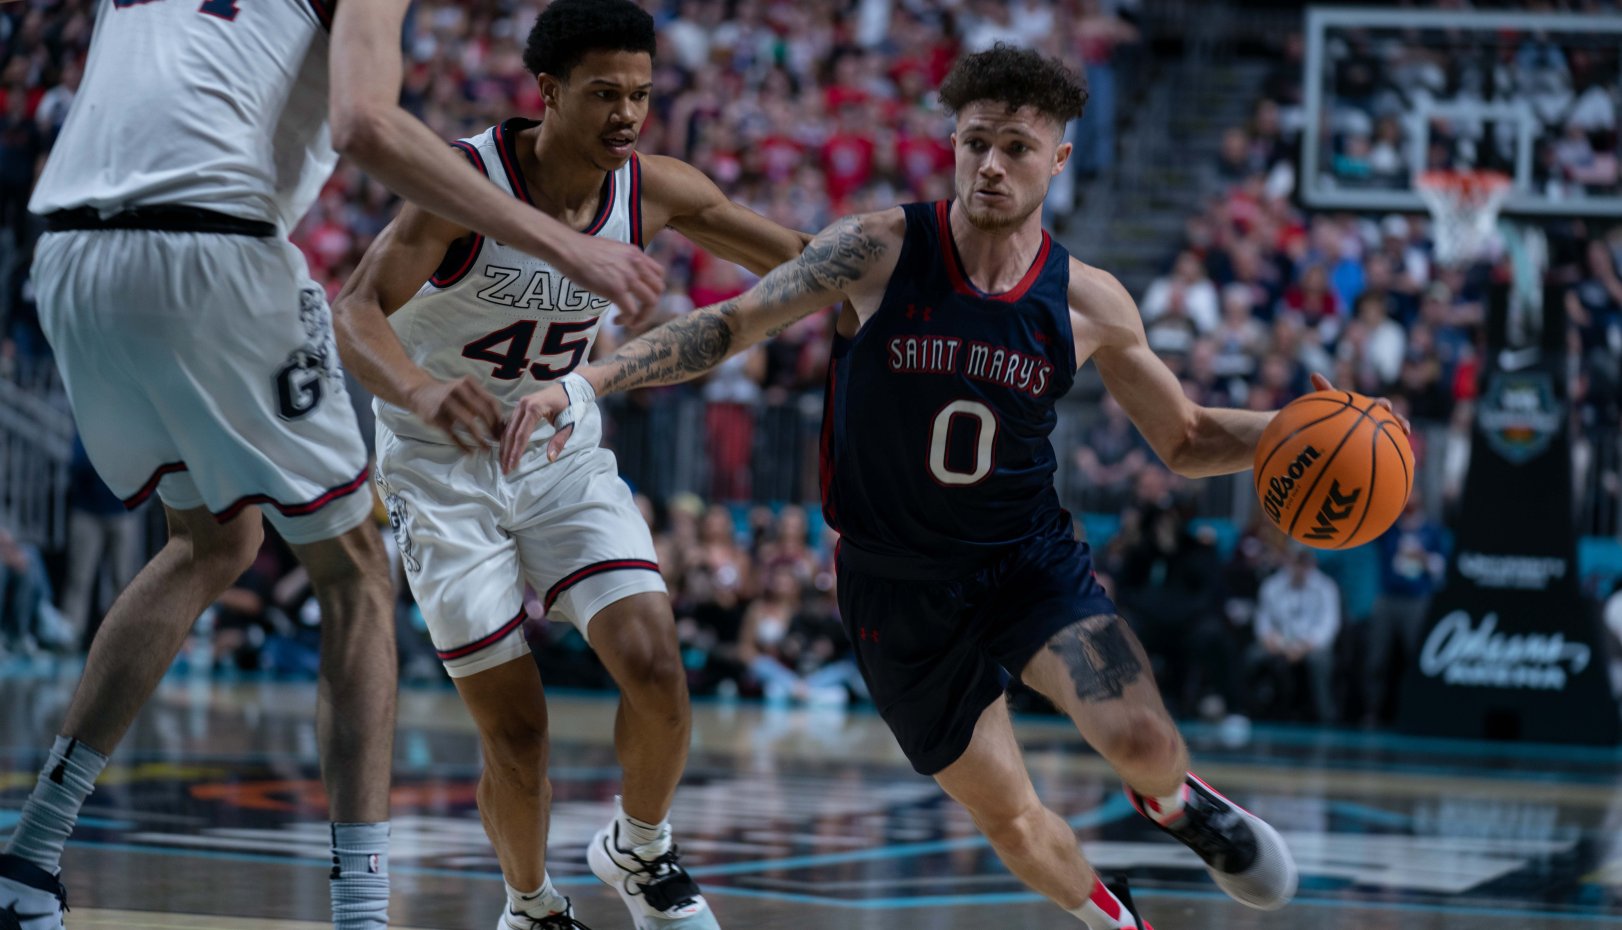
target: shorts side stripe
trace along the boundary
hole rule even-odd
[[[659,573],[659,566],[651,561],[636,559],[606,560],[588,565],[566,576],[551,587],[546,594],[544,601],[545,609],[549,612],[558,597],[572,586],[592,576],[613,571],[626,570],[645,570]]]
[[[526,615],[524,608],[520,607],[518,614],[494,632],[471,643],[449,650],[436,650],[437,657],[442,660],[452,660],[466,656],[492,645],[504,638],[520,627]]]
[[[294,504],[283,504],[266,495],[260,494],[248,495],[238,499],[221,511],[213,512],[217,521],[223,523],[232,519],[248,506],[258,504],[269,504],[284,516],[292,517],[309,515],[337,500],[355,492],[366,485],[370,469],[367,465],[354,479],[329,489],[310,501]]]
[[[188,466],[183,462],[161,464],[135,494],[123,500],[123,504],[126,509],[133,510],[145,502],[155,491],[162,478],[166,475],[188,470]]]

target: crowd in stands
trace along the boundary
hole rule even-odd
[[[1337,385],[1387,397],[1415,422],[1453,425],[1440,447],[1415,450],[1447,462],[1442,502],[1414,501],[1398,528],[1354,558],[1303,553],[1257,521],[1227,540],[1190,518],[1190,487],[1163,469],[1117,405],[1105,398],[1064,454],[1090,489],[1089,507],[1118,516],[1118,530],[1094,541],[1100,576],[1145,640],[1175,713],[1191,715],[1294,713],[1315,721],[1388,719],[1397,662],[1413,655],[1430,594],[1440,585],[1446,540],[1439,520],[1462,479],[1490,263],[1454,270],[1435,264],[1426,223],[1410,218],[1303,213],[1292,198],[1301,132],[1300,41],[1290,40],[1247,125],[1232,127],[1200,179],[1206,205],[1169,249],[1165,273],[1138,296],[1150,342],[1200,403],[1272,410],[1306,391],[1308,372],[1325,372]],[[1078,153],[1047,204],[1056,218],[1073,208],[1075,182],[1112,168],[1117,90],[1112,58],[1139,41],[1130,4],[1087,0],[648,0],[661,26],[653,105],[639,148],[691,159],[736,199],[788,226],[813,231],[846,212],[950,195],[948,124],[931,92],[958,53],[1005,41],[1036,46],[1084,65],[1093,93],[1086,118],[1070,129]],[[694,691],[835,704],[864,696],[837,615],[829,533],[813,508],[759,504],[757,407],[798,411],[820,392],[830,334],[827,315],[813,317],[688,389],[634,393],[618,402],[616,420],[651,422],[642,456],[656,462],[671,397],[699,399],[709,468],[699,496],[670,489],[621,449],[655,535]],[[77,89],[94,3],[89,0],[28,0],[0,8],[0,273],[0,357],[45,356],[26,283],[27,253],[36,231],[20,205]],[[473,134],[509,115],[540,116],[541,103],[519,54],[537,5],[496,0],[422,0],[407,19],[405,103],[446,139]],[[75,480],[71,550],[45,557],[0,531],[0,651],[81,646],[127,571],[133,528],[90,474]],[[320,621],[306,578],[274,538],[250,571],[210,610],[182,661],[197,667],[309,675]],[[1566,284],[1577,359],[1571,382],[1582,425],[1615,424],[1622,415],[1622,233],[1569,224],[1554,233],[1554,271]],[[341,166],[295,234],[316,277],[334,292],[396,209],[392,195],[351,167]],[[649,245],[670,272],[664,309],[672,315],[742,293],[750,277],[667,234]],[[607,677],[569,624],[545,624],[539,599],[530,598],[531,636],[549,684],[605,688]],[[442,677],[408,592],[400,585],[401,662],[411,677]],[[1368,145],[1371,177],[1390,132],[1374,119]],[[1349,158],[1360,151],[1354,133],[1337,143]],[[799,487],[775,500],[812,500]]]

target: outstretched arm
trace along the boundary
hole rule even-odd
[[[1256,445],[1276,412],[1200,406],[1189,399],[1175,376],[1149,347],[1137,306],[1121,284],[1110,274],[1072,259],[1069,298],[1078,365],[1090,357],[1095,361],[1102,381],[1168,468],[1184,477],[1203,477],[1240,472],[1253,467]],[[1315,372],[1310,377],[1314,391],[1334,390],[1328,379]],[[1379,402],[1390,411],[1390,401],[1383,398]],[[1410,424],[1399,416],[1405,432]]]
[[[1202,407],[1188,399],[1174,374],[1149,347],[1139,312],[1132,298],[1112,275],[1072,260],[1069,296],[1078,363],[1092,357],[1107,390],[1119,403],[1167,467],[1186,477],[1201,477],[1242,471],[1252,465],[1255,447],[1274,412]]]
[[[596,394],[683,382],[712,370],[728,357],[777,334],[811,313],[857,295],[864,297],[885,281],[894,265],[904,223],[900,209],[842,219],[818,234],[797,258],[772,270],[751,291],[722,303],[695,310],[624,345],[612,355],[568,376],[582,378]],[[559,383],[523,398],[509,420],[502,439],[503,468],[514,468],[535,427],[543,420],[550,422],[570,405],[570,398]],[[562,447],[567,435],[562,430],[549,447],[553,457]]]
[[[688,381],[717,367],[725,358],[777,334],[812,313],[846,299],[892,249],[892,239],[880,227],[889,225],[880,214],[844,218],[818,234],[797,258],[772,270],[752,290],[730,300],[691,312],[626,344],[611,356],[579,371],[598,394]]]
[[[639,155],[643,176],[643,207],[651,226],[668,226],[716,257],[742,266],[761,276],[798,256],[813,236],[786,228],[727,197],[707,175],[685,162],[667,156]]]

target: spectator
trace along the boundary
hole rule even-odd
[[[69,468],[68,567],[61,607],[72,641],[78,648],[86,645],[84,635],[92,621],[91,612],[94,604],[96,621],[111,605],[112,601],[134,576],[139,567],[141,522],[140,516],[127,510],[122,501],[107,488],[93,468],[81,440],[76,434]],[[95,598],[99,586],[102,597]]]
[[[1207,194],[1220,195],[1262,170],[1265,166],[1252,149],[1251,140],[1243,128],[1233,127],[1224,131],[1216,159],[1212,166],[1206,186]]]
[[[782,566],[771,572],[764,592],[747,609],[740,639],[740,655],[753,680],[759,684],[769,702],[791,700],[819,704],[845,704],[850,697],[845,685],[856,674],[853,661],[834,661],[837,648],[834,639],[818,628],[824,625],[801,613],[801,587],[788,566]]]
[[[29,232],[32,221],[26,207],[34,181],[42,168],[46,153],[45,136],[35,119],[30,116],[28,94],[22,86],[12,86],[4,94],[4,111],[0,115],[0,228],[10,232],[12,249],[25,252],[31,243]]]
[[[1407,350],[1407,336],[1402,326],[1389,318],[1385,294],[1371,291],[1363,294],[1356,303],[1357,321],[1364,334],[1360,362],[1370,368],[1378,385],[1387,386],[1396,383]]]
[[[1230,284],[1222,291],[1223,311],[1222,320],[1210,337],[1216,348],[1215,370],[1218,375],[1249,380],[1255,376],[1258,361],[1271,347],[1266,327],[1257,319],[1250,290],[1242,285]]]
[[[1340,591],[1333,581],[1318,568],[1312,551],[1301,547],[1292,553],[1286,567],[1267,578],[1259,587],[1255,639],[1249,662],[1253,675],[1259,673],[1285,682],[1284,693],[1292,691],[1290,683],[1298,672],[1306,674],[1315,722],[1326,723],[1334,721],[1333,691],[1333,647],[1340,625]]]
[[[1194,535],[1177,509],[1152,505],[1141,510],[1141,534],[1125,555],[1116,579],[1118,603],[1152,659],[1156,661],[1157,678],[1173,713],[1192,711],[1214,694],[1228,707],[1235,706],[1238,690],[1232,674],[1238,652],[1227,627],[1221,596],[1221,563],[1209,542]]]
[[[1367,694],[1373,704],[1364,723],[1374,723],[1387,688],[1398,675],[1393,657],[1399,648],[1405,661],[1414,661],[1418,654],[1419,642],[1432,595],[1440,584],[1446,564],[1441,527],[1425,514],[1421,494],[1415,489],[1396,525],[1377,540],[1381,563],[1380,593],[1371,613],[1366,671]]]
[[[1318,328],[1327,342],[1333,342],[1338,336],[1342,324],[1340,299],[1330,285],[1328,271],[1323,264],[1313,264],[1302,273],[1298,282],[1290,286],[1286,291],[1282,302],[1284,310],[1297,315],[1310,327]]]
[[[0,655],[12,651],[29,655],[41,647],[65,652],[74,647],[70,629],[53,603],[54,597],[41,553],[37,547],[20,541],[6,526],[0,526]]]
[[[1084,429],[1079,447],[1075,450],[1075,461],[1087,485],[1083,492],[1092,510],[1115,511],[1124,503],[1140,472],[1151,459],[1143,439],[1112,395],[1104,393],[1099,405],[1102,416]]]
[[[1146,322],[1153,323],[1176,306],[1192,322],[1199,333],[1208,333],[1216,330],[1221,316],[1216,289],[1207,275],[1205,268],[1198,255],[1191,251],[1183,251],[1178,255],[1171,273],[1155,280],[1150,286],[1143,299],[1141,311]]]

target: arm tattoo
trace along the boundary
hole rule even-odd
[[[607,393],[642,386],[668,384],[689,380],[714,368],[729,355],[734,339],[730,321],[737,313],[739,298],[734,298],[721,304],[695,311],[662,326],[622,347],[599,365],[610,372],[598,393]]]
[[[1099,615],[1082,620],[1057,634],[1046,646],[1048,651],[1060,657],[1068,671],[1080,699],[1084,701],[1101,701],[1121,698],[1126,688],[1138,680],[1144,668],[1140,653],[1123,619],[1113,615]]]
[[[735,298],[721,304],[696,310],[631,342],[595,366],[608,371],[598,393],[685,381],[714,369],[724,358],[760,340],[737,336],[760,328],[751,326],[742,311],[743,298]],[[770,271],[747,296],[753,305],[747,315],[770,321],[764,328],[765,338],[771,338],[840,297],[885,251],[886,244],[864,231],[859,217],[846,217],[824,231],[809,243],[799,257]]]

